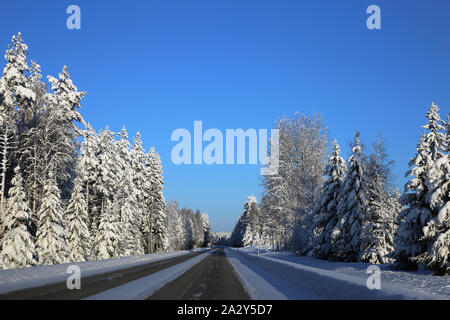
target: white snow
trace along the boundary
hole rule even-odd
[[[67,280],[69,274],[65,273],[69,265],[79,265],[81,272],[81,277],[86,277],[141,265],[151,262],[154,262],[188,254],[194,251],[200,251],[205,249],[197,249],[195,250],[188,250],[165,253],[160,253],[109,259],[105,260],[73,263],[25,268],[6,270],[0,270],[0,294],[42,286],[56,283]]]
[[[305,257],[292,256],[286,252],[272,252],[266,249],[254,247],[249,247],[238,249],[227,249],[226,253],[230,262],[236,270],[248,292],[253,299],[439,299],[450,300],[450,278],[433,276],[428,272],[405,272],[388,270],[386,265],[380,265],[381,273],[381,290],[369,290],[366,285],[368,277],[367,268],[371,264],[363,263],[354,263],[334,262]],[[256,253],[260,249],[260,256]]]
[[[123,285],[110,289],[86,298],[86,300],[144,300],[166,284],[177,278],[211,254],[215,250],[211,250],[193,258],[160,271],[127,283]]]

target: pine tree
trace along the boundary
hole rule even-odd
[[[102,212],[97,234],[95,238],[95,255],[98,260],[102,260],[111,258],[117,255],[117,228],[117,224],[114,220],[113,213],[113,209],[111,203],[107,200],[106,210]]]
[[[232,245],[238,247],[242,247],[259,244],[258,242],[259,238],[257,222],[257,218],[259,215],[259,211],[256,198],[252,195],[247,198],[244,204],[244,208],[242,213],[236,224],[232,233],[231,238]]]
[[[48,78],[53,92],[49,97],[48,115],[47,124],[49,132],[44,143],[47,143],[51,149],[51,157],[47,161],[52,164],[52,169],[57,175],[57,183],[65,200],[70,196],[71,182],[75,175],[75,168],[77,152],[75,141],[82,133],[76,124],[79,123],[85,125],[85,121],[77,109],[81,107],[80,103],[86,92],[79,92],[77,88],[73,83],[70,77],[67,66],[64,66],[62,71],[59,75],[59,80],[49,75]]]
[[[340,148],[336,140],[334,140],[333,153],[325,170],[325,173],[328,177],[323,186],[322,190],[322,194],[319,206],[315,209],[315,216],[314,223],[312,227],[314,237],[312,243],[312,254],[317,257],[322,258],[326,258],[330,255],[331,246],[330,248],[331,234],[337,222],[337,206],[339,202],[339,198],[347,169],[346,161],[340,156]]]
[[[152,147],[148,155],[147,177],[147,182],[151,181],[151,186],[150,197],[146,199],[149,201],[148,211],[150,214],[150,221],[152,237],[151,247],[150,252],[155,252],[164,251],[167,246],[167,235],[164,222],[165,220],[165,201],[163,193],[163,179],[161,161],[159,156]]]
[[[21,174],[21,170],[18,165],[14,171],[14,177],[12,180],[12,185],[9,190],[9,194],[8,204],[4,220],[5,232],[6,232],[1,244],[0,261],[0,268],[5,269],[27,267],[36,265],[35,256],[35,246],[31,235],[28,229],[31,222],[31,212],[28,205],[25,193],[22,186],[23,182]]]
[[[385,190],[382,183],[379,181],[373,190],[373,197],[369,200],[367,212],[368,216],[368,220],[364,228],[362,237],[363,239],[360,261],[376,264],[389,263],[391,254],[394,250],[394,237],[397,229],[396,218],[401,210],[401,206],[399,202],[399,193],[393,193],[389,190]]]
[[[170,251],[174,251],[181,250],[185,248],[185,237],[186,239],[185,230],[183,224],[182,217],[179,211],[179,206],[178,202],[170,201],[166,208],[166,219],[165,224],[167,232],[168,245],[167,250]]]
[[[95,200],[94,184],[96,180],[98,168],[100,167],[99,161],[97,157],[98,151],[98,137],[94,129],[88,124],[82,134],[84,139],[81,144],[81,155],[78,160],[78,166],[82,174],[81,176],[83,180],[85,199],[89,218],[87,222],[91,236],[94,237],[97,230],[97,220]]]
[[[362,153],[358,131],[355,135],[354,144],[352,150],[352,154],[348,161],[349,164],[338,206],[338,222],[333,231],[331,236],[332,246],[332,259],[347,261],[357,261],[359,257],[362,244],[361,234],[363,225],[367,219],[367,215],[366,211],[367,201],[364,194],[362,186],[362,180],[364,176],[362,160]]]
[[[64,227],[64,222],[62,214],[63,211],[61,203],[60,192],[52,173],[51,173],[45,184],[44,189],[44,195],[38,214],[38,224],[36,246],[40,265],[48,265],[65,263],[67,260],[67,246]]]
[[[390,261],[390,256],[393,250],[393,240],[396,230],[396,217],[401,210],[401,206],[398,202],[398,194],[390,191],[389,180],[391,173],[390,168],[394,161],[387,161],[387,156],[385,149],[384,142],[379,135],[377,141],[373,144],[374,152],[367,157],[364,166],[364,190],[367,200],[367,221],[363,226],[361,255],[360,260],[374,264],[386,263]]]
[[[26,57],[27,55],[28,46],[24,43],[20,32],[12,37],[12,44],[6,52],[5,57],[7,63],[3,70],[3,75],[0,79],[0,123],[10,122],[13,120],[18,120],[16,109],[21,107],[23,104],[23,100],[34,99],[34,95],[32,91],[26,87],[28,80],[26,74],[29,70]]]
[[[446,155],[437,159],[436,163],[429,173],[431,177],[431,189],[427,196],[427,200],[429,200],[431,210],[436,213],[423,229],[423,236],[420,241],[430,243],[427,247],[427,251],[412,259],[415,263],[424,264],[430,269],[435,270],[437,274],[450,274],[450,180],[450,116],[447,114],[446,131],[444,142],[442,145],[442,150]]]
[[[202,228],[204,236],[203,244],[206,248],[207,247],[210,245],[212,239],[212,235],[209,217],[207,213],[203,213],[205,214],[202,214]]]
[[[7,187],[9,184],[8,178],[12,172],[10,164],[14,165],[16,161],[15,156],[11,151],[13,144],[17,142],[19,113],[23,112],[23,107],[36,98],[34,92],[27,87],[28,79],[26,74],[29,70],[26,57],[27,55],[28,46],[24,43],[20,32],[12,37],[12,45],[8,45],[5,55],[7,62],[3,70],[3,74],[0,80],[0,131],[1,143],[0,162],[1,164],[0,207],[6,205],[5,198],[8,192]]]
[[[398,215],[397,220],[399,225],[395,242],[395,248],[394,257],[396,260],[394,267],[398,269],[416,269],[418,264],[411,259],[423,254],[432,246],[432,242],[431,238],[423,238],[424,234],[424,228],[433,217],[437,215],[436,210],[430,207],[430,195],[433,187],[432,185],[435,178],[430,176],[437,161],[443,157],[442,148],[444,141],[444,136],[439,130],[443,129],[436,105],[432,104],[427,114],[428,123],[423,127],[428,131],[421,138],[417,147],[417,155],[409,163],[410,169],[404,176],[412,176],[405,186],[405,193],[400,199],[401,204],[407,207]]]
[[[74,262],[79,262],[87,260],[90,256],[91,245],[90,236],[87,224],[88,216],[87,205],[84,196],[82,179],[78,176],[74,182],[74,187],[66,212],[66,219],[68,223],[68,244],[70,251],[69,261]]]
[[[44,162],[46,149],[47,149],[42,138],[46,135],[41,131],[46,127],[42,125],[45,121],[47,115],[46,110],[47,105],[46,86],[41,80],[42,77],[40,67],[35,61],[32,61],[31,74],[29,78],[29,86],[36,96],[35,101],[27,109],[22,122],[20,146],[19,152],[20,156],[20,164],[23,171],[24,187],[28,196],[29,205],[33,215],[33,233],[35,234],[36,230],[37,220],[36,216],[42,195],[43,184],[45,172],[45,167],[49,164]]]
[[[145,214],[145,207],[148,203],[148,199],[146,198],[145,187],[149,182],[147,179],[145,167],[146,157],[142,143],[140,133],[138,132],[133,140],[132,148],[130,152],[131,160],[131,174],[135,197],[136,199],[136,206],[133,219],[140,229],[140,239],[134,239],[136,246],[139,245],[142,247],[135,247],[135,254],[144,254],[145,244],[146,243],[144,235],[147,230],[149,221],[151,222]]]

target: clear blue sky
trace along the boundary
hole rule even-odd
[[[426,111],[432,101],[440,106],[442,116],[450,110],[450,0],[415,1],[409,0],[384,1],[346,0],[339,1],[263,0],[207,0],[111,1],[19,0],[1,2],[0,11],[0,48],[6,49],[12,35],[20,31],[29,47],[29,57],[41,64],[44,75],[57,75],[65,64],[69,66],[71,75],[78,88],[88,92],[83,102],[82,115],[98,130],[108,125],[117,132],[124,123],[131,135],[140,130],[147,150],[153,145],[162,156],[166,183],[165,195],[167,200],[178,199],[183,205],[209,213],[214,231],[230,231],[241,212],[243,202],[249,194],[261,195],[259,167],[255,165],[214,166],[174,165],[170,159],[172,131],[178,127],[192,130],[193,120],[202,120],[205,128],[270,128],[282,115],[291,116],[296,111],[304,113],[320,112],[328,125],[331,137],[339,140],[346,156],[354,131],[360,129],[362,142],[370,144],[379,132],[384,136],[392,159],[396,161],[394,171],[397,185],[402,186],[409,158],[413,156]],[[381,7],[382,30],[366,29],[366,7],[375,3]],[[72,3],[81,7],[82,30],[66,29],[66,9]]]

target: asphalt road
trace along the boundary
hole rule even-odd
[[[205,252],[201,251],[159,261],[152,262],[142,265],[136,267],[123,269],[107,273],[92,276],[81,279],[81,290],[68,290],[65,280],[64,282],[17,291],[4,294],[0,294],[0,300],[23,300],[27,299],[38,300],[50,300],[81,299],[121,285],[183,262]]]
[[[154,300],[224,300],[248,300],[250,299],[234,272],[233,268],[225,257],[224,249],[221,248],[216,250],[203,260],[181,276],[164,286],[147,299]]]

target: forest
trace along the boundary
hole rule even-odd
[[[277,175],[263,177],[262,184],[264,192],[259,205],[255,196],[250,196],[244,204],[243,210],[227,243],[234,246],[266,245],[276,250],[289,250],[297,254],[335,261],[364,262],[375,264],[389,264],[396,269],[416,270],[429,269],[440,275],[450,273],[450,114],[445,121],[441,119],[438,107],[433,103],[426,114],[426,122],[423,126],[424,131],[418,142],[416,153],[409,161],[409,170],[404,175],[409,179],[402,194],[392,184],[392,163],[389,159],[383,138],[379,136],[370,149],[360,143],[360,133],[356,132],[350,147],[351,153],[347,160],[342,157],[340,147],[336,140],[330,143],[326,127],[320,116],[295,115],[292,119],[284,118],[277,122],[277,127],[280,131],[280,167]]]
[[[0,268],[4,269],[106,259],[110,258],[200,247],[208,244],[211,233],[208,214],[193,213],[191,209],[179,209],[176,203],[169,204],[167,208],[163,192],[164,180],[160,156],[152,147],[148,152],[144,149],[139,131],[131,141],[125,128],[116,133],[107,128],[97,132],[83,118],[79,111],[82,100],[86,93],[77,89],[70,77],[68,67],[64,67],[58,78],[47,76],[48,84],[42,81],[41,69],[36,61],[27,62],[28,48],[19,33],[12,37],[12,41],[5,53],[6,62],[0,82]]]

